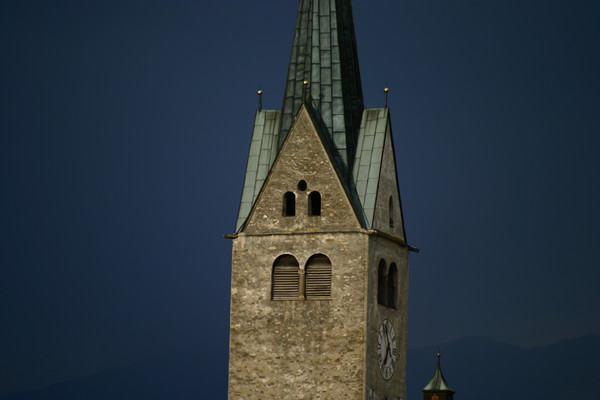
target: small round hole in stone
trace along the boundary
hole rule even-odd
[[[305,180],[300,180],[302,181],[299,181],[297,186],[298,190],[303,191],[305,191],[307,188],[307,184]]]

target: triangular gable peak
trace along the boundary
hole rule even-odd
[[[397,172],[391,127],[388,119],[386,126],[386,130],[381,160],[381,166],[379,174],[379,181],[376,198],[372,227],[376,230],[386,232],[405,241],[405,235],[399,187],[397,179]]]
[[[308,109],[304,105],[300,110],[290,131],[277,156],[246,222],[240,229],[246,234],[261,233],[278,233],[352,230],[362,228],[361,219],[356,215],[361,212],[353,206],[351,198],[331,155],[330,151]],[[319,197],[319,210],[311,209],[315,195]]]
[[[397,176],[397,172],[389,112],[387,108],[366,109],[363,114],[355,163],[353,170],[353,178],[356,183],[356,189],[362,205],[368,227],[388,233],[405,241],[404,225]]]
[[[258,110],[255,117],[253,133],[249,152],[242,193],[235,231],[239,232],[242,226],[247,219],[254,204],[259,194],[277,155],[279,130],[281,114],[280,110]]]

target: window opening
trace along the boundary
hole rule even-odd
[[[320,216],[321,214],[321,196],[319,192],[314,191],[310,193],[308,199],[309,203],[308,207],[309,215],[312,216]]]
[[[283,216],[295,216],[296,212],[295,207],[295,199],[296,201],[295,194],[292,192],[288,192],[284,194],[283,203]]]
[[[387,305],[388,307],[396,309],[397,305],[398,280],[398,275],[397,268],[396,264],[392,263],[390,266],[387,279]]]
[[[377,298],[378,304],[385,305],[386,303],[386,292],[385,294],[386,288],[386,262],[382,259],[379,264],[378,271],[378,279]]]
[[[332,268],[331,263],[328,257],[322,254],[318,254],[311,257],[307,262],[305,271],[306,300],[331,298],[332,276]]]
[[[305,180],[300,180],[297,186],[298,190],[303,191],[305,191],[307,188],[307,184]]]
[[[393,197],[390,196],[389,201],[389,227],[392,228],[394,227],[394,220],[393,215],[394,217],[394,212]]]
[[[276,259],[273,265],[272,286],[272,300],[291,300],[298,299],[300,290],[300,275],[299,264],[296,258],[290,255],[282,255]]]

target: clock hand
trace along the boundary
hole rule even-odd
[[[383,366],[387,366],[388,355],[388,351],[386,349],[385,356],[383,362],[382,366],[383,364]]]
[[[385,356],[383,361],[383,365],[387,367],[389,354],[389,349],[390,345],[388,340],[387,335],[384,336],[386,344],[385,347]]]

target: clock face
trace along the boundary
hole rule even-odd
[[[397,360],[397,338],[392,323],[386,319],[381,322],[378,331],[378,344],[377,348],[378,360],[378,364],[380,372],[384,379],[389,380],[394,372]]]

